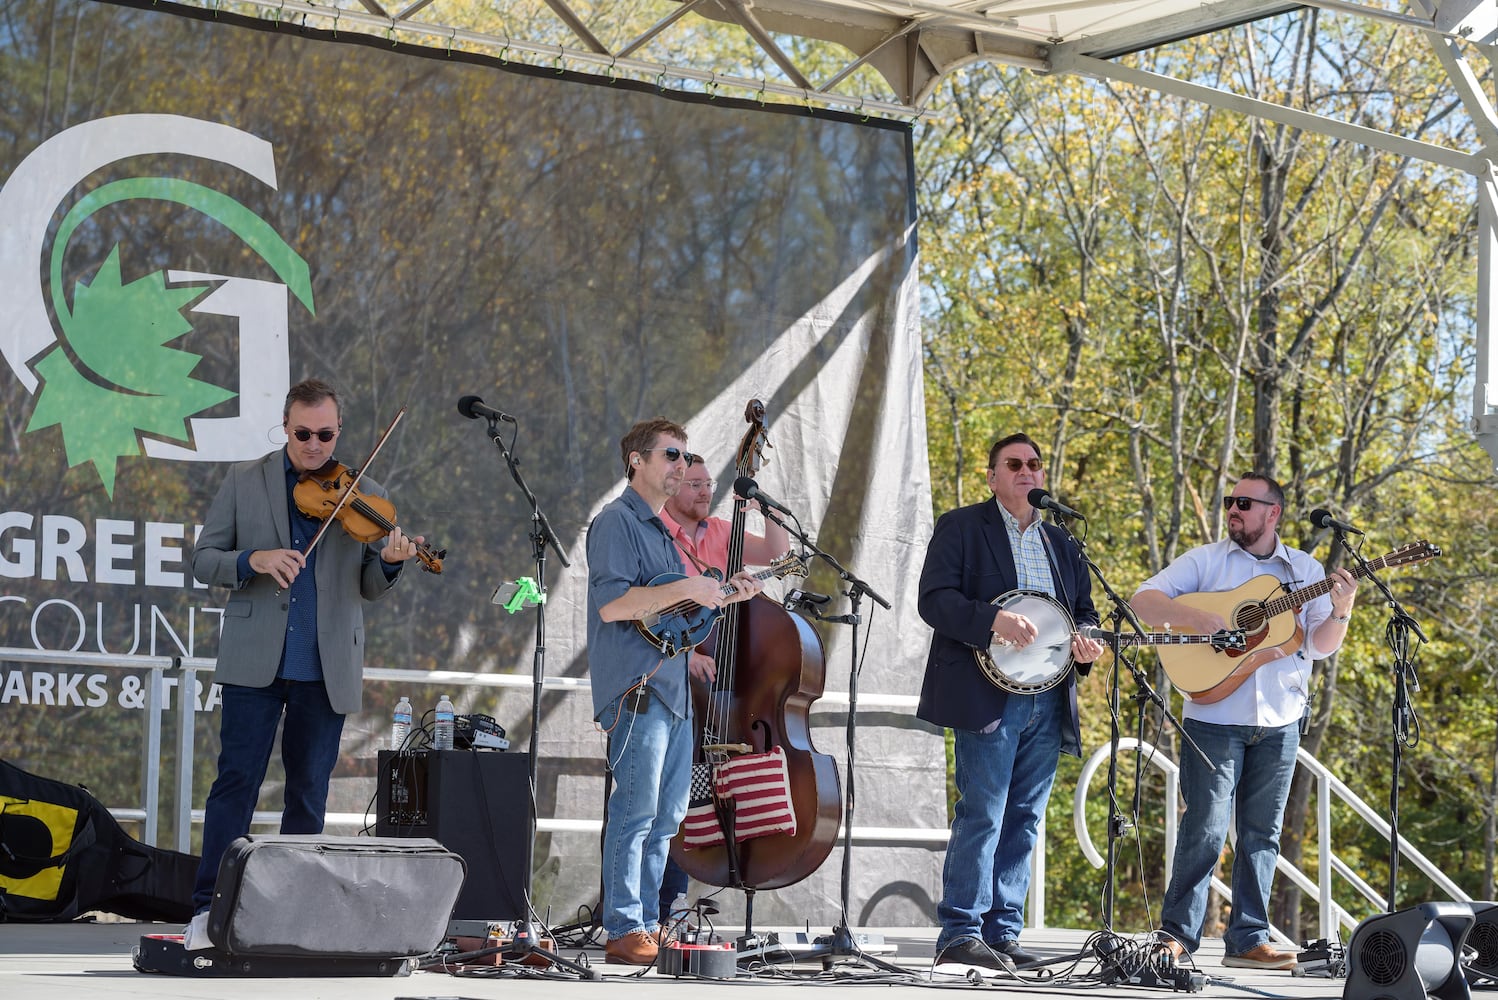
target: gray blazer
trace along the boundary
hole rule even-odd
[[[275,579],[259,573],[240,583],[236,563],[242,551],[291,547],[291,540],[282,449],[261,458],[233,465],[211,505],[193,551],[192,572],[198,582],[232,588],[223,614],[215,681],[251,687],[266,687],[274,681],[282,655],[288,618],[288,592],[278,594]],[[377,549],[355,540],[334,524],[317,546],[315,567],[318,590],[318,648],[331,708],[342,715],[356,713],[362,705],[362,675],[365,640],[361,604],[380,598],[394,586],[381,567]],[[360,491],[384,498],[382,487],[367,478],[360,480]]]

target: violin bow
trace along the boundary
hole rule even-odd
[[[357,487],[369,465],[378,454],[407,410],[407,406],[402,406],[381,436],[366,459],[355,472],[352,480],[345,489],[309,544],[305,555],[309,555],[315,549],[328,530],[335,522],[338,513],[355,493]]]

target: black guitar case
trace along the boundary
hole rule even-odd
[[[68,922],[89,911],[103,911],[134,919],[185,923],[193,913],[191,899],[198,863],[197,856],[151,847],[131,838],[94,796],[81,786],[40,777],[0,759],[0,922]]]

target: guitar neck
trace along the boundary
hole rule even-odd
[[[1300,608],[1310,601],[1330,592],[1332,587],[1332,581],[1328,578],[1316,583],[1287,593],[1277,598],[1264,602],[1265,614],[1271,618],[1282,613]],[[1373,559],[1366,569],[1362,566],[1351,567],[1350,571],[1356,580],[1368,576],[1371,572],[1382,568],[1388,564],[1388,556]]]
[[[1120,644],[1124,646],[1161,646],[1207,644],[1211,643],[1219,637],[1209,634],[1162,632],[1153,632],[1137,633],[1130,632],[1119,634]],[[1084,627],[1078,631],[1085,637],[1108,643],[1112,641],[1114,635],[1112,631],[1096,627]]]

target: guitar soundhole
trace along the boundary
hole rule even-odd
[[[1252,605],[1239,610],[1234,619],[1237,628],[1249,633],[1253,633],[1259,631],[1265,623],[1266,619],[1262,606]]]

